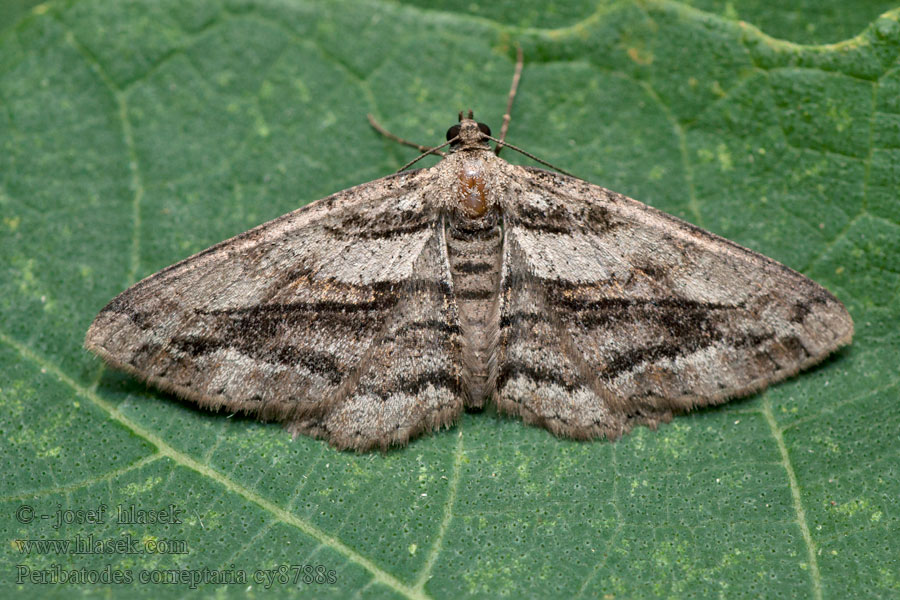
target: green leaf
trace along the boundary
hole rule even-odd
[[[687,596],[840,598],[900,594],[898,355],[900,306],[900,10],[867,12],[834,1],[769,8],[770,3],[648,0],[579,4],[446,2],[441,9],[379,1],[337,2],[88,0],[43,4],[0,34],[0,435],[3,558],[1,594],[181,597],[191,586],[180,578],[224,570],[249,577],[246,583],[199,584],[205,594],[287,596],[298,588],[317,597],[609,597]],[[516,42],[527,59],[508,139],[575,174],[666,210],[784,262],[821,282],[845,301],[857,324],[854,344],[821,366],[754,397],[676,419],[655,432],[641,428],[617,443],[573,443],[492,413],[465,415],[458,426],[383,455],[339,453],[320,441],[290,437],[278,426],[196,409],[105,368],[80,347],[96,311],[127,285],[194,252],[329,193],[390,173],[415,154],[373,133],[364,116],[371,111],[394,133],[424,143],[440,142],[459,109],[474,108],[479,119],[497,126],[503,114]],[[15,539],[73,540],[81,539],[184,542],[186,553],[56,554],[46,548],[21,553]],[[181,523],[130,524],[77,522],[61,525],[27,515],[96,509],[100,504],[151,510],[176,505]],[[77,578],[107,570],[133,575],[134,584],[54,583],[54,568]],[[290,565],[320,565],[335,572],[336,583],[294,583]],[[274,580],[253,581],[258,570],[273,570]]]

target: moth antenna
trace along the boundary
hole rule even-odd
[[[536,161],[537,162],[561,173],[575,178],[576,176],[550,163],[545,161],[522,149],[507,142],[503,142],[492,136],[485,134],[483,134],[486,138],[491,140],[498,144],[503,144],[504,147],[508,147]]]
[[[417,157],[400,168],[397,172],[400,172],[405,170],[421,159],[428,155],[433,154],[440,154],[438,151],[442,148],[458,140],[460,136],[457,136],[438,146],[429,149]]]
[[[500,135],[499,137],[500,141],[495,148],[495,155],[499,156],[505,142],[506,137],[511,117],[511,112],[518,85],[520,80],[523,66],[523,52],[521,46],[517,44],[516,48],[517,56],[514,74],[509,93],[507,103],[506,110],[503,117]]]
[[[367,117],[371,126],[382,135],[401,144],[415,148],[421,152],[425,152],[431,150],[433,151],[432,147],[415,143],[400,137],[387,130],[377,122],[372,114],[367,114]],[[444,152],[436,151],[434,153],[442,157],[446,155]]]

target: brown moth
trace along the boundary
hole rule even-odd
[[[207,408],[241,412],[285,423],[290,432],[324,438],[341,449],[365,450],[403,444],[423,432],[453,424],[465,408],[479,408],[492,398],[500,411],[572,439],[617,438],[639,423],[654,427],[681,412],[752,393],[816,363],[851,340],[854,325],[844,306],[823,287],[776,261],[615,192],[568,175],[510,164],[497,156],[503,144],[470,114],[447,132],[451,151],[434,167],[402,172],[336,193],[198,253],[133,285],[105,306],[88,330],[84,346],[114,366]]]

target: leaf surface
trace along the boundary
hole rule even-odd
[[[809,597],[892,596],[898,594],[900,414],[897,410],[900,300],[900,11],[873,2],[868,13],[836,3],[670,2],[443,4],[373,2],[135,1],[87,0],[42,4],[0,33],[0,451],[5,467],[0,477],[4,537],[2,594],[182,597],[190,583],[35,585],[54,569],[112,570],[165,578],[209,570],[246,574],[247,583],[198,584],[206,594],[288,596],[298,587],[319,597],[455,598],[460,597]],[[855,342],[823,365],[756,396],[678,419],[654,432],[641,428],[615,444],[564,441],[491,412],[465,416],[458,426],[383,455],[339,453],[318,440],[291,438],[277,425],[202,411],[106,369],[80,346],[96,311],[127,285],[201,249],[329,193],[388,174],[415,155],[369,129],[367,111],[397,134],[425,144],[439,142],[462,108],[499,130],[517,42],[527,58],[508,140],[566,170],[660,208],[773,257],[821,282],[845,302],[857,324]],[[77,539],[185,542],[184,553],[58,554],[49,548],[23,553],[15,540]],[[119,524],[114,517],[118,505],[147,510],[176,506],[181,523]],[[57,511],[94,509],[107,505],[106,522],[52,525]],[[337,576],[334,584],[296,581],[292,565],[321,565]],[[28,521],[23,505],[52,518]],[[815,5],[823,16],[802,22]]]

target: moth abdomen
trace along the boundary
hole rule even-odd
[[[497,343],[499,336],[499,310],[500,278],[503,244],[502,232],[497,211],[493,211],[481,219],[469,219],[464,216],[449,216],[446,236],[448,257],[463,338],[462,352],[463,384],[466,391],[466,407],[480,408],[492,393],[496,377],[495,368]]]

